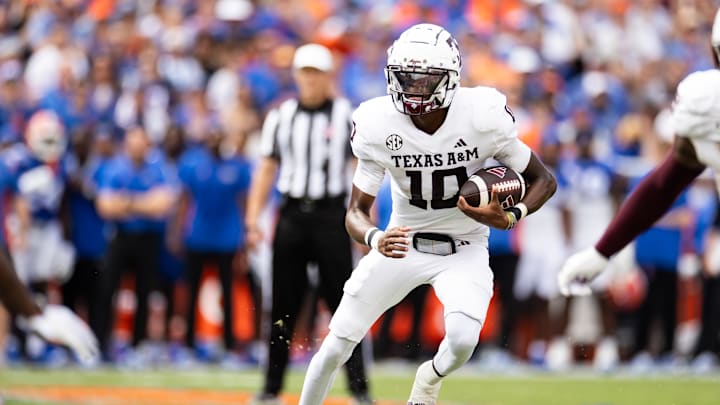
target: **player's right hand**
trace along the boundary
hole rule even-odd
[[[408,232],[412,229],[409,227],[397,227],[386,230],[378,241],[377,250],[386,257],[397,258],[402,258],[407,255],[403,252],[407,252],[409,248],[409,236]]]
[[[90,364],[97,360],[99,355],[98,341],[88,326],[68,308],[60,305],[47,305],[44,309],[41,314],[30,317],[27,320],[28,329],[41,337],[51,343],[63,345],[69,347],[76,355],[80,362],[86,364]]]
[[[493,228],[504,230],[508,229],[508,218],[506,213],[500,204],[497,192],[493,189],[491,192],[491,199],[488,205],[480,207],[474,207],[468,204],[464,197],[460,196],[458,199],[457,206],[464,214],[478,222]]]
[[[590,286],[591,281],[600,274],[608,266],[608,259],[601,254],[593,247],[582,250],[569,257],[558,275],[558,282],[561,293],[566,296],[575,296],[588,295],[592,293]]]

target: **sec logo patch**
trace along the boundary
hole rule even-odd
[[[403,144],[403,140],[402,139],[399,135],[395,134],[390,134],[386,139],[386,147],[392,151],[396,151],[402,148]]]

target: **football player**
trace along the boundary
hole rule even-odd
[[[61,161],[66,149],[67,138],[63,124],[55,114],[48,110],[42,110],[33,114],[29,120],[24,133],[25,142],[17,144],[3,153],[3,163],[14,178],[12,186],[16,196],[15,203],[16,227],[12,228],[12,238],[11,250],[15,268],[21,280],[25,282],[41,282],[53,279],[58,279],[64,282],[71,275],[75,252],[73,246],[63,238],[60,218],[60,208],[66,180],[65,168]]]
[[[720,84],[720,10],[717,11],[712,29],[711,43],[716,69],[692,73],[679,83],[673,108],[673,120],[675,135],[673,148],[664,161],[643,180],[625,202],[595,246],[587,248],[569,257],[557,278],[562,293],[566,295],[586,295],[592,292],[588,284],[606,268],[609,258],[618,252],[640,234],[649,228],[669,210],[676,199],[708,166],[716,170],[716,180],[720,166],[720,99],[718,91]]]
[[[8,186],[18,199],[16,206],[19,216],[27,216],[18,222],[25,222],[28,228],[15,235],[13,255],[20,265],[17,275],[5,254],[0,254],[0,300],[13,313],[19,316],[20,327],[37,334],[49,342],[69,346],[82,363],[91,363],[97,360],[98,351],[96,338],[85,323],[66,307],[58,305],[46,305],[43,309],[36,305],[29,291],[25,289],[18,275],[25,281],[45,280],[54,277],[64,278],[72,266],[72,250],[61,238],[57,218],[64,181],[60,173],[60,159],[65,149],[65,134],[61,123],[54,113],[47,111],[39,111],[30,118],[25,131],[25,143],[16,145],[4,151],[0,160],[9,177]]]
[[[502,94],[489,87],[464,88],[460,86],[461,56],[456,40],[443,27],[420,23],[404,31],[389,49],[386,70],[388,95],[363,102],[353,114],[354,128],[351,145],[358,160],[345,226],[353,239],[373,248],[360,262],[345,285],[343,298],[330,323],[330,332],[309,365],[300,401],[300,405],[318,405],[322,403],[339,368],[379,316],[419,285],[430,284],[444,307],[445,336],[435,356],[418,367],[408,404],[436,404],[442,379],[461,366],[470,358],[477,343],[493,289],[493,277],[488,265],[487,239],[490,227],[508,230],[524,217],[540,208],[556,189],[555,179],[528,147],[517,138],[515,119]],[[488,206],[473,208],[459,194],[459,189],[471,174],[482,168],[489,157],[523,174],[529,186],[523,201],[504,211],[495,194]],[[390,174],[393,209],[387,231],[380,231],[371,220],[370,211],[386,172]]]
[[[98,346],[96,338],[84,322],[66,307],[59,305],[47,305],[41,309],[34,301],[30,293],[22,284],[5,256],[0,253],[0,301],[10,312],[19,316],[20,325],[25,329],[37,334],[49,342],[67,346],[71,349],[83,364],[93,364],[98,358]]]

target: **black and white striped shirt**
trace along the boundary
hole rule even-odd
[[[277,187],[280,192],[291,198],[317,200],[341,196],[347,194],[351,183],[348,171],[348,161],[352,155],[349,143],[352,107],[349,101],[343,98],[336,98],[328,101],[320,107],[312,110],[302,108],[296,99],[288,100],[269,112],[263,125],[261,150],[263,157],[271,157],[279,161],[279,172]]]

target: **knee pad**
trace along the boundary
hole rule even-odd
[[[448,348],[456,357],[469,359],[478,343],[479,336],[482,326],[481,322],[464,314],[459,313],[451,313],[447,315],[445,324],[446,328],[446,333],[445,338],[448,344]]]
[[[433,357],[433,364],[435,372],[439,378],[444,377],[460,367],[469,360],[478,342],[482,323],[478,320],[459,312],[448,314],[445,318],[445,326],[446,332],[437,354]]]
[[[320,349],[323,353],[323,356],[326,362],[338,365],[344,364],[350,357],[357,343],[350,340],[338,337],[331,332],[326,337]]]

